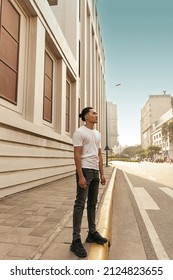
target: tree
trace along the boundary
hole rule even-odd
[[[130,158],[137,156],[136,155],[141,153],[142,152],[142,148],[141,145],[138,145],[134,146],[130,146],[125,148],[122,152],[123,154],[128,155],[129,155]]]
[[[161,147],[153,145],[149,146],[147,150],[148,156],[148,157],[152,158],[156,155],[159,154],[159,153],[161,149]]]
[[[168,127],[168,123],[164,123],[162,126],[162,137],[165,143],[167,142],[168,136],[168,131],[169,133]]]

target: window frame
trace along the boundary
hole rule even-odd
[[[42,110],[43,108],[42,117],[42,123],[47,126],[53,129],[55,125],[55,110],[57,110],[57,108],[55,108],[56,104],[56,93],[55,91],[57,87],[56,85],[57,81],[57,59],[56,59],[48,45],[49,44],[46,44],[45,49],[45,54],[47,51],[47,53],[52,60],[53,62],[53,76],[52,93],[52,122],[50,122],[44,119],[44,107],[43,109],[44,103],[44,87],[45,79],[43,78],[43,97]],[[45,75],[45,70],[44,72],[44,77]],[[45,62],[44,63],[45,65]]]
[[[16,103],[12,102],[6,98],[2,96],[0,96],[0,105],[17,113],[22,114],[24,113],[24,102],[25,98],[24,94],[26,91],[27,84],[26,81],[27,76],[26,73],[28,67],[27,66],[27,54],[28,50],[29,32],[29,17],[19,4],[18,4],[13,0],[9,0],[10,3],[18,13],[20,16],[20,22],[19,26],[20,30],[19,35],[19,40],[18,61],[18,73],[17,84],[16,99]],[[0,0],[1,4],[3,0]]]
[[[52,124],[53,122],[53,102],[54,104],[53,97],[54,95],[53,94],[54,78],[54,60],[50,53],[46,48],[45,50],[45,54],[44,71],[44,79],[43,96],[43,121],[48,122]],[[46,64],[46,54],[49,57],[52,62],[52,68],[51,66],[52,75],[51,77],[47,75],[46,71],[45,73],[46,68],[45,70]],[[45,100],[48,101],[50,101],[51,105],[51,119],[47,118],[45,115]],[[46,77],[50,80],[51,84],[51,98],[46,95],[45,90],[45,89],[47,85],[44,83],[46,83],[46,79],[45,79]]]

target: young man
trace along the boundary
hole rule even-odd
[[[98,121],[97,112],[91,107],[85,107],[79,116],[86,124],[77,129],[73,136],[74,156],[75,163],[76,167],[76,176],[77,188],[76,199],[74,204],[73,219],[73,238],[70,250],[75,253],[78,257],[83,258],[87,256],[87,253],[81,241],[81,235],[80,237],[82,218],[86,200],[87,198],[87,215],[89,232],[87,237],[86,242],[90,243],[95,242],[99,244],[103,244],[107,242],[106,238],[102,237],[96,229],[95,219],[96,213],[96,207],[98,194],[99,182],[101,179],[101,184],[105,185],[106,181],[104,174],[103,165],[103,160],[101,150],[101,136],[99,132],[93,127]]]

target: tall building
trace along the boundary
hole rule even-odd
[[[93,106],[98,112],[99,121],[97,128],[102,134],[103,151],[105,146],[105,126],[101,124],[105,123],[105,61],[96,3],[91,0],[33,0],[0,0],[0,7],[0,179],[0,197],[30,188],[73,174],[75,170],[73,155],[72,136],[75,130],[80,124],[78,114],[84,106]]]
[[[149,95],[149,98],[144,107],[142,108],[141,113],[141,139],[142,149],[146,149],[148,146],[152,145],[152,125],[166,112],[171,108],[171,95],[163,93],[165,94],[161,95]]]
[[[111,150],[115,147],[113,146],[117,146],[118,142],[118,136],[117,119],[117,105],[112,103],[113,102],[107,102],[107,111],[108,123],[107,121],[108,129],[108,146]]]

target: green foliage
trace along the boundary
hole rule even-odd
[[[115,154],[109,155],[109,158],[129,158],[129,155],[128,154],[124,154],[120,153],[122,154]]]
[[[166,141],[168,138],[168,123],[164,123],[162,126],[162,138]]]
[[[121,152],[126,155],[127,155],[131,158],[136,156],[138,154],[142,152],[142,146],[141,145],[138,145],[134,146],[127,147]]]
[[[159,153],[159,152],[161,149],[161,147],[153,145],[149,146],[147,150],[150,151],[155,154]]]
[[[109,155],[109,160],[114,161],[120,161],[133,162],[137,162],[140,160],[144,160],[142,159],[148,158],[153,159],[155,154],[156,155],[160,153],[161,147],[156,146],[152,145],[150,146],[145,150],[144,151],[141,147],[141,145],[137,145],[139,146],[132,146],[125,148],[121,154],[115,154]]]
[[[110,157],[112,158],[108,158],[112,161],[117,161],[130,162],[138,162],[138,160],[136,160],[128,158],[124,158],[118,157],[120,158],[114,157]]]

